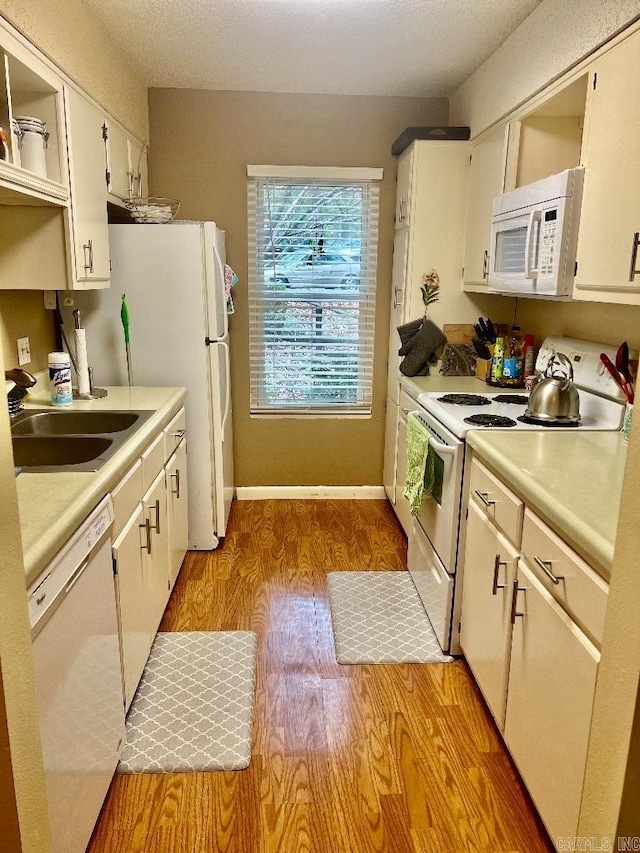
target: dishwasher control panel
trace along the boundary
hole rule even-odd
[[[33,637],[39,631],[42,618],[48,614],[54,602],[72,586],[85,568],[96,545],[110,529],[114,520],[113,504],[110,496],[106,496],[91,513],[51,562],[28,592],[28,604],[30,621]]]

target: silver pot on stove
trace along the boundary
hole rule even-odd
[[[544,374],[544,378],[535,385],[530,394],[527,408],[524,415],[528,420],[547,424],[569,425],[580,423],[580,407],[579,393],[573,382],[573,370],[570,360],[562,353],[553,353],[549,360]]]

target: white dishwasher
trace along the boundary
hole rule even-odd
[[[124,744],[124,714],[116,605],[111,552],[111,533],[113,514],[111,498],[107,497],[98,505],[55,558],[29,593],[29,610],[31,622],[38,708],[52,841],[52,853],[81,853],[85,851]]]

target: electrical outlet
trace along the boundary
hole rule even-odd
[[[17,340],[18,363],[20,367],[31,362],[30,342],[28,337],[23,337],[18,339]]]

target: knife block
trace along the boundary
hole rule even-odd
[[[476,378],[488,384],[488,379],[490,374],[491,364],[491,359],[486,359],[476,358]],[[496,328],[498,337],[504,337],[509,334],[511,327],[507,324],[498,324]],[[487,343],[487,347],[493,356],[494,344]]]

